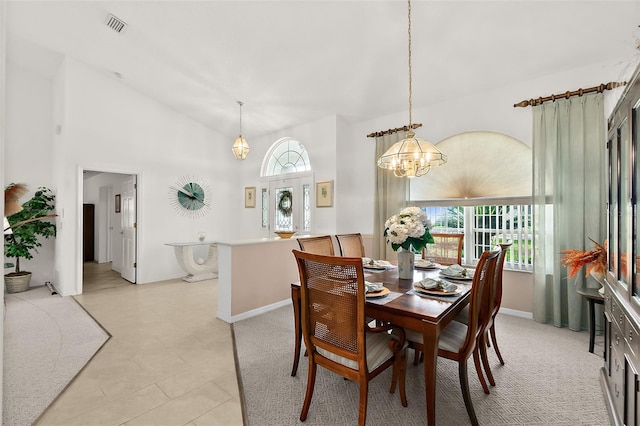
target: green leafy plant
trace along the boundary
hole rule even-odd
[[[56,216],[55,214],[49,213],[55,209],[55,195],[50,189],[40,186],[31,199],[22,204],[22,210],[6,218],[11,226],[12,233],[4,236],[5,240],[4,251],[5,257],[15,259],[15,275],[29,273],[20,270],[20,259],[33,259],[33,252],[37,252],[37,248],[42,246],[39,237],[48,238],[56,236],[56,225],[50,221],[44,220]]]

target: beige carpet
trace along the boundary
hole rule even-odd
[[[84,310],[73,298],[54,295],[45,287],[36,287],[23,293],[5,294],[6,310],[4,324],[4,377],[3,400],[3,425],[12,426],[31,425],[53,401],[107,340],[109,336]]]
[[[506,365],[500,366],[494,353],[490,349],[490,361],[497,384],[488,396],[482,392],[472,361],[469,368],[471,394],[480,425],[610,425],[599,380],[599,370],[602,365],[602,336],[596,339],[596,354],[588,353],[588,333],[571,331],[512,316],[499,315],[496,326],[499,343]],[[293,315],[291,306],[274,311],[234,324],[238,360],[249,425],[300,425],[299,417],[307,382],[307,363],[305,357],[301,357],[297,378],[289,376],[293,359]],[[402,408],[398,395],[389,395],[390,369],[376,378],[369,385],[368,425],[422,425],[426,423],[423,366],[414,367],[411,363],[407,370],[407,386],[408,408]],[[358,400],[358,385],[318,367],[315,392],[305,425],[338,425],[357,424]],[[438,362],[437,385],[437,425],[442,426],[456,426],[470,424],[463,402],[459,385],[457,363],[440,358]],[[413,352],[409,350],[409,358],[413,360]]]

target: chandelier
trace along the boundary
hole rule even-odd
[[[405,138],[397,142],[386,151],[377,161],[378,167],[393,171],[395,176],[400,177],[419,177],[428,173],[432,167],[438,166],[446,163],[447,157],[430,142],[417,138],[412,130],[407,133]],[[411,62],[412,58],[411,45],[411,0],[408,0],[408,59],[409,93],[408,101],[409,105],[409,129],[413,129],[412,116],[412,71]]]
[[[236,159],[240,160],[244,160],[247,156],[250,150],[250,148],[246,140],[242,134],[242,110],[243,102],[237,101],[240,108],[240,131],[239,135],[236,139],[232,147],[232,150]]]

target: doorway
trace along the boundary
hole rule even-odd
[[[83,205],[91,205],[94,213],[93,224],[82,223],[83,241],[87,242],[86,232],[93,232],[93,243],[94,259],[82,263],[82,292],[87,290],[107,288],[122,285],[135,284],[137,279],[137,175],[90,170],[83,170]]]

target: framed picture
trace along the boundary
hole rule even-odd
[[[256,204],[255,197],[256,199],[256,187],[245,187],[245,208],[255,208]]]
[[[316,181],[316,207],[333,207],[333,179],[328,181]]]
[[[115,213],[120,213],[121,211],[121,194],[116,194],[115,197]]]

